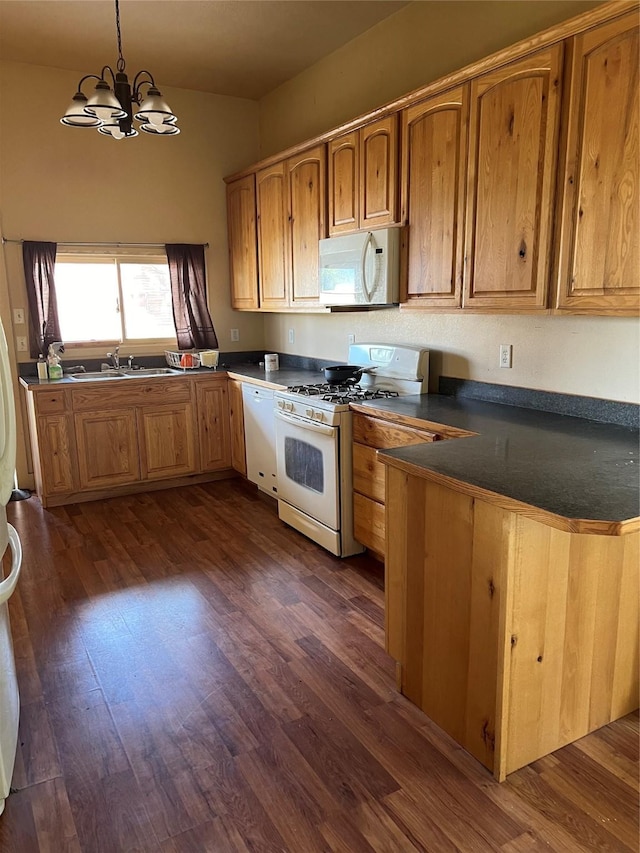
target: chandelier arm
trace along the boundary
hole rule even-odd
[[[104,81],[105,79],[105,72],[107,71],[111,74],[112,80],[112,86],[115,86],[116,81],[116,77],[111,67],[107,65],[102,68],[101,73],[100,79]]]
[[[154,87],[156,86],[153,76],[149,71],[143,69],[136,74],[132,82],[133,100],[137,103],[139,103],[140,99],[141,86],[145,84]],[[145,79],[139,80],[141,75],[148,75],[149,79]]]
[[[81,78],[78,84],[77,91],[81,93],[81,87],[84,82],[89,79],[93,79],[100,80],[104,78],[94,74],[88,74]]]

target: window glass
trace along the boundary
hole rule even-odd
[[[122,292],[124,303],[124,315],[125,335],[127,339],[169,338],[175,335],[169,277],[167,264],[135,263],[127,263],[121,262],[120,267]]]
[[[157,341],[165,343],[176,343],[168,265],[165,258],[154,255],[136,257],[129,253],[107,256],[88,248],[84,251],[58,253],[55,271],[56,296],[62,338],[66,342],[126,342]]]
[[[55,276],[56,296],[61,334],[64,341],[108,341],[119,340],[121,336],[121,325],[118,307],[119,298],[118,293],[117,270],[115,262],[99,263],[56,263]]]

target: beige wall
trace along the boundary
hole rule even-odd
[[[317,315],[268,315],[265,321],[266,345],[271,350],[339,360],[347,359],[347,334],[355,334],[357,339],[422,344],[436,351],[432,359],[432,387],[441,375],[634,402],[640,399],[638,322],[632,318],[441,314],[394,309],[363,314]],[[521,2],[414,2],[264,98],[260,103],[261,145],[265,156],[337,125],[507,45],[598,4],[579,2]],[[514,344],[513,369],[498,368],[499,344]],[[288,329],[294,329],[295,345],[288,345]]]
[[[520,40],[601,4],[584,0],[419,0],[408,5],[263,98],[260,103],[260,132],[262,156],[267,156],[339,125]]]
[[[224,176],[258,158],[258,105],[252,101],[175,89],[163,92],[179,118],[182,134],[172,138],[155,138],[142,134],[131,140],[115,141],[89,129],[66,128],[58,122],[76,89],[79,74],[54,69],[10,63],[0,63],[0,232],[7,238],[78,242],[169,242],[210,243],[207,258],[209,297],[212,316],[223,350],[263,347],[263,316],[236,312],[230,309]],[[13,328],[10,308],[26,307],[20,245],[8,243],[3,246],[0,267],[0,308],[11,351],[16,335],[27,335],[26,326]],[[230,327],[240,329],[240,342],[233,345],[230,340]],[[25,471],[25,446],[19,449],[19,474]]]

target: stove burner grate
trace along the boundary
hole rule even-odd
[[[364,388],[357,384],[347,382],[339,384],[320,383],[311,385],[300,385],[287,387],[287,391],[305,396],[316,396],[324,401],[339,404],[343,404],[363,400],[384,399],[400,396],[397,391],[373,388]]]

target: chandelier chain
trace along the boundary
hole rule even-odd
[[[121,30],[120,23],[119,4],[119,0],[115,0],[116,18],[118,48],[119,58],[118,56],[117,66],[118,72],[124,72],[126,64],[122,53]]]

